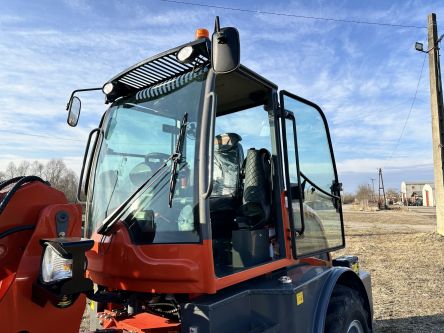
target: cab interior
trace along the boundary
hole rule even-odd
[[[218,99],[216,118],[216,135],[214,139],[213,170],[213,188],[210,198],[210,211],[215,269],[217,276],[224,276],[238,272],[248,268],[269,262],[280,257],[279,250],[277,224],[274,216],[276,204],[274,193],[277,189],[273,186],[273,170],[276,170],[273,147],[274,138],[273,111],[272,105],[274,86],[241,66],[238,70],[228,74],[218,76],[216,80],[216,92]]]

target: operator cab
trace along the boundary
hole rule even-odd
[[[91,132],[84,160],[87,211],[86,236],[95,239],[95,247],[88,254],[88,272],[94,283],[111,288],[144,292],[147,287],[161,293],[212,293],[237,283],[298,263],[298,258],[323,255],[344,246],[343,224],[339,193],[340,189],[325,116],[317,105],[284,91],[278,92],[277,86],[239,63],[234,50],[223,50],[230,43],[218,45],[215,31],[212,45],[209,39],[202,38],[145,60],[119,74],[103,86],[107,101],[112,103],[103,118],[99,128]],[[69,123],[76,124],[80,110],[70,114]],[[125,270],[115,263],[117,258],[125,258]],[[226,62],[225,51],[233,51],[232,62]],[[68,105],[71,109],[77,100],[74,95]],[[229,29],[228,40],[237,34]],[[218,67],[214,65],[215,58],[220,61]],[[93,145],[89,156],[89,142]]]

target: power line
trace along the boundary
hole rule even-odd
[[[268,15],[281,16],[295,18],[317,20],[334,22],[343,23],[348,23],[370,25],[390,27],[403,28],[426,29],[428,27],[422,26],[408,25],[398,24],[394,24],[383,22],[377,22],[358,20],[340,19],[325,17],[319,17],[313,16],[292,14],[290,13],[274,12],[259,10],[241,8],[229,7],[217,5],[213,5],[191,2],[186,1],[170,0],[159,0],[159,1],[184,5],[186,5],[218,9],[234,11],[250,13]]]
[[[399,107],[400,106],[405,104],[409,102],[410,102],[411,99],[409,98],[399,103],[389,107],[381,109],[378,108],[377,111],[379,112],[392,111]]]
[[[66,141],[81,142],[85,142],[85,140],[75,139],[68,138],[64,137],[57,137],[44,135],[34,134],[18,131],[8,130],[0,129],[0,132],[12,134],[24,135],[27,136],[43,138],[49,139]]]
[[[49,139],[65,141],[78,142],[86,143],[86,138],[85,140],[79,139],[75,139],[64,137],[57,137],[45,135],[33,134],[20,131],[19,131],[0,129],[0,132],[5,133],[21,135],[35,137]],[[157,146],[160,144],[158,143],[151,143],[153,144],[145,143],[137,143],[128,141],[126,142],[123,141],[119,142],[114,142],[116,143],[124,145],[139,146],[147,147],[148,146]]]
[[[419,77],[414,96],[407,116],[405,121],[400,135],[395,147],[387,161],[387,163],[390,161],[397,149],[401,141],[401,139],[404,133],[406,126],[411,114],[417,95],[422,77],[424,67],[426,59],[427,54],[424,54],[424,57]]]

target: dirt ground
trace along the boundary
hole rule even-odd
[[[370,272],[372,277],[375,333],[381,333],[397,332],[404,333],[444,333],[444,238],[436,233],[436,216],[433,208],[417,208],[366,212],[354,210],[350,207],[345,207],[344,212],[347,248],[333,254],[337,256],[343,254],[353,254],[359,256],[361,268]]]

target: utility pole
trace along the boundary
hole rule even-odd
[[[382,170],[383,169],[379,168],[379,181],[378,200],[378,205],[379,209],[388,209],[386,202],[385,190],[383,181]],[[381,191],[382,189],[383,199],[383,203],[381,200]]]
[[[428,45],[430,80],[432,130],[433,144],[434,173],[435,183],[436,208],[437,222],[437,230],[439,234],[444,235],[444,190],[443,167],[444,139],[443,106],[443,100],[441,78],[439,52],[439,42],[442,37],[438,39],[437,25],[436,20],[436,14],[433,13],[428,16]]]

